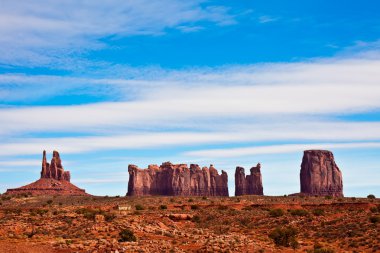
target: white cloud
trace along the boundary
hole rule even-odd
[[[305,150],[314,149],[323,149],[327,150],[336,149],[349,149],[372,148],[380,148],[380,142],[361,142],[357,143],[328,143],[306,144],[294,144],[274,145],[258,146],[254,147],[234,148],[216,149],[204,150],[192,151],[182,154],[186,156],[200,157],[215,158],[238,157],[263,154],[273,154],[288,153],[301,152]]]
[[[134,35],[158,35],[164,33],[166,28],[174,28],[192,25],[202,22],[211,22],[220,25],[226,25],[235,23],[234,18],[228,12],[226,8],[219,6],[202,6],[203,1],[196,0],[186,1],[171,0],[155,1],[144,0],[124,1],[120,0],[100,1],[77,1],[71,0],[62,2],[53,0],[41,1],[12,1],[6,0],[1,2],[0,15],[0,62],[4,64],[25,65],[31,66],[48,64],[54,61],[58,61],[61,57],[51,57],[53,51],[57,55],[65,55],[86,50],[100,48],[105,46],[99,39],[110,37],[116,37]]]

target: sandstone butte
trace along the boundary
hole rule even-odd
[[[42,167],[41,172],[41,178],[33,183],[17,188],[7,190],[6,194],[18,194],[25,193],[35,195],[89,195],[85,191],[70,183],[71,176],[69,171],[64,171],[60,157],[59,153],[56,151],[53,152],[53,156],[50,165],[46,159],[46,151],[43,151]]]
[[[303,157],[300,174],[301,194],[309,195],[324,196],[328,196],[343,197],[343,189],[342,174],[335,162],[333,153],[329,151],[323,150],[306,150]]]
[[[200,168],[197,164],[191,164],[189,168],[186,164],[173,164],[169,162],[166,162],[159,166],[155,165],[149,165],[147,169],[141,169],[134,165],[129,165],[128,168],[129,176],[128,191],[127,196],[133,196],[156,195],[177,196],[228,196],[228,177],[226,172],[223,170],[220,176],[217,171],[213,166]]]
[[[262,183],[261,166],[259,162],[256,167],[252,167],[250,170],[250,175],[245,176],[245,171],[243,167],[236,167],[235,176],[235,196],[246,195],[263,195],[263,187]]]

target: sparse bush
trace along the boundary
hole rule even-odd
[[[315,253],[334,253],[334,250],[330,249],[323,248],[323,246],[321,244],[317,243],[314,246],[314,247],[313,251],[309,251]]]
[[[53,200],[48,200],[46,203],[49,205],[51,205],[53,202]]]
[[[379,212],[378,208],[376,207],[371,207],[370,210],[373,214],[374,213]]]
[[[371,217],[370,218],[370,222],[375,223],[376,223],[380,222],[380,216],[373,216]]]
[[[325,199],[331,200],[333,197],[331,196],[325,196]]]
[[[205,196],[202,197],[203,200],[207,200],[208,198]]]
[[[369,199],[375,199],[376,198],[375,195],[371,194],[370,194],[366,197]]]
[[[125,230],[122,230],[119,234],[120,237],[119,242],[133,242],[137,240],[136,236],[134,235],[133,231],[132,231],[128,229],[123,229]]]
[[[269,211],[269,215],[272,217],[279,217],[284,215],[284,211],[282,209],[278,208],[279,209],[272,209]]]
[[[201,219],[200,220],[200,216],[196,215],[192,217],[192,221],[198,223],[199,223]]]
[[[313,212],[314,215],[317,216],[323,216],[324,214],[324,210],[322,209],[314,209]]]
[[[224,205],[219,205],[218,208],[218,210],[228,210],[228,206]]]
[[[160,209],[163,210],[167,209],[167,206],[165,205],[160,205]]]
[[[195,201],[191,198],[187,200],[189,201],[187,202],[193,202]]]
[[[41,216],[42,216],[47,213],[48,213],[48,210],[44,209],[37,209],[36,211],[36,215],[37,214]]]
[[[297,230],[295,228],[291,227],[286,227],[288,228],[277,228],[270,233],[269,236],[274,242],[276,246],[281,246],[297,248],[298,247],[298,243],[296,239],[297,234]]]
[[[191,209],[194,210],[195,210],[199,209],[198,205],[191,205]]]
[[[143,206],[139,204],[137,204],[136,206],[135,204],[135,209],[138,210],[144,210],[145,209],[144,206]]]
[[[303,209],[292,209],[288,211],[290,212],[290,214],[294,216],[306,216],[310,214],[305,210]]]

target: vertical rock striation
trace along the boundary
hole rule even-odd
[[[68,171],[64,171],[60,157],[58,151],[53,151],[53,155],[50,165],[47,161],[46,156],[46,152],[44,149],[43,153],[42,166],[41,174],[41,178],[50,178],[58,180],[64,180],[70,182],[70,177],[71,179],[70,172]]]
[[[134,165],[129,165],[128,168],[129,175],[128,190],[127,196],[159,195],[176,196],[228,196],[228,177],[226,172],[222,171],[221,176],[213,166],[200,168],[197,164],[191,164],[190,168],[185,164],[173,164],[169,162],[164,162],[161,166],[153,165],[149,165],[147,169],[141,169]]]
[[[263,195],[263,187],[262,183],[261,166],[259,162],[256,167],[252,167],[250,170],[250,175],[245,176],[245,171],[243,167],[236,167],[235,176],[235,196],[246,195]]]
[[[343,189],[342,174],[335,162],[334,157],[332,152],[324,150],[306,150],[303,157],[300,174],[301,194],[313,195],[322,196],[330,196],[343,197]]]

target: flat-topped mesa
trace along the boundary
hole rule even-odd
[[[53,155],[50,165],[47,161],[46,156],[46,152],[44,149],[43,153],[42,166],[41,174],[41,178],[50,178],[58,180],[64,180],[70,182],[70,177],[71,179],[70,172],[68,171],[64,171],[60,157],[59,152],[57,151],[53,151]]]
[[[235,176],[235,196],[246,195],[263,195],[262,175],[261,174],[261,165],[259,162],[256,167],[252,167],[250,170],[250,175],[245,176],[245,171],[243,167],[236,167]]]
[[[88,195],[85,191],[70,183],[71,176],[69,171],[64,171],[60,157],[59,153],[56,151],[53,152],[53,156],[50,165],[47,161],[46,156],[46,151],[43,151],[42,165],[41,172],[41,177],[36,181],[27,185],[17,188],[7,190],[6,194],[21,194],[26,193],[34,195]]]
[[[323,150],[305,150],[304,153],[301,168],[300,174],[301,194],[321,196],[328,196],[343,197],[343,189],[342,174],[335,162],[333,153],[329,151]]]
[[[129,165],[128,168],[129,175],[128,190],[127,196],[161,195],[172,196],[228,196],[228,177],[226,172],[222,171],[221,176],[213,166],[200,168],[197,164],[191,164],[189,168],[186,164],[173,164],[169,162],[166,162],[159,166],[155,165],[149,165],[147,169],[141,169],[134,165]]]

